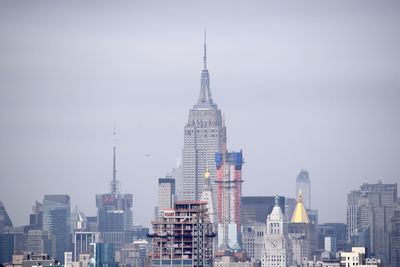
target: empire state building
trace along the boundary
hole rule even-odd
[[[206,40],[204,44],[203,69],[201,75],[200,95],[197,102],[189,112],[188,120],[184,128],[184,142],[182,168],[182,200],[200,200],[201,194],[204,188],[203,180],[204,174],[208,169],[210,176],[210,183],[212,187],[213,199],[215,200],[216,185],[215,181],[216,177],[216,172],[215,153],[219,151],[226,151],[226,129],[221,111],[213,100],[211,92],[209,73],[207,67],[207,59]]]

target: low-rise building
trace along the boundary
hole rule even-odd
[[[233,258],[229,256],[223,256],[214,262],[214,267],[255,267],[257,266],[255,262],[248,261],[244,262],[235,262]]]
[[[58,262],[50,257],[48,254],[38,253],[26,252],[22,254],[14,254],[12,257],[12,261],[13,262],[4,264],[5,267],[27,267],[46,266],[54,265],[58,264]]]
[[[355,267],[353,266],[362,267],[377,267],[381,266],[381,262],[379,259],[371,258],[366,258],[366,248],[364,247],[352,247],[352,251],[350,252],[340,252],[340,263],[341,267]]]

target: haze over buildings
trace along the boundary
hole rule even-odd
[[[209,66],[212,71],[213,95],[226,115],[230,148],[243,148],[245,159],[243,196],[285,195],[295,198],[293,182],[299,170],[305,167],[312,175],[312,208],[318,209],[320,221],[346,221],[346,194],[367,180],[374,183],[380,178],[387,184],[399,181],[400,134],[399,115],[400,83],[400,3],[396,1],[339,1],[326,2],[304,1],[294,3],[259,1],[252,5],[242,2],[156,3],[105,3],[98,5],[66,1],[25,3],[14,1],[0,3],[0,124],[2,130],[0,136],[0,196],[14,225],[26,224],[31,204],[48,194],[69,194],[73,204],[78,203],[85,214],[96,215],[94,198],[86,202],[88,196],[107,191],[111,164],[110,139],[113,121],[117,120],[119,139],[119,175],[123,178],[122,193],[133,193],[134,203],[142,203],[134,209],[135,223],[149,224],[156,201],[157,190],[146,191],[142,188],[154,188],[156,177],[161,177],[175,165],[176,159],[182,156],[183,125],[187,122],[188,111],[197,98],[200,87],[198,73],[202,55],[202,30],[207,27]],[[85,188],[83,195],[77,187]]]

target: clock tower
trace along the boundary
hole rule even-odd
[[[291,265],[292,255],[290,247],[290,243],[288,237],[288,223],[279,205],[279,198],[277,195],[275,198],[275,205],[272,211],[268,216],[266,221],[266,225],[264,237],[264,250],[262,256],[262,267],[285,267]]]

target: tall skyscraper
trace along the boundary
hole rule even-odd
[[[12,261],[13,255],[13,254],[18,253],[21,251],[25,251],[26,247],[27,235],[23,233],[23,229],[13,228],[12,229],[8,229],[3,232],[0,236],[0,264],[8,263]]]
[[[116,143],[115,139],[116,135],[114,128],[113,164],[112,179],[110,186],[110,193],[96,195],[96,205],[98,209],[97,216],[97,220],[98,230],[101,234],[101,240],[106,243],[110,243],[114,244],[114,249],[119,250],[124,243],[130,241],[130,238],[133,225],[132,210],[132,194],[120,194],[119,189],[119,182],[116,176],[117,171],[116,168]]]
[[[390,235],[390,248],[391,254],[390,252],[391,262],[391,266],[396,267],[400,267],[400,209],[394,210],[394,214],[391,220]]]
[[[175,201],[175,179],[171,178],[159,178],[158,183],[158,210],[160,211],[166,209],[172,209]]]
[[[5,228],[12,228],[13,226],[12,222],[6,210],[1,201],[0,202],[0,234],[2,234],[3,233]]]
[[[183,190],[182,185],[183,187],[182,178],[182,163],[178,161],[177,164],[178,165],[171,170],[171,171],[166,174],[165,178],[170,178],[175,180],[175,196],[176,200],[181,200],[182,198],[182,194]]]
[[[238,251],[242,249],[241,240],[241,213],[242,181],[242,170],[243,158],[242,151],[238,152],[230,152],[226,151],[217,152],[215,156],[217,171],[217,203],[218,225],[218,251]]]
[[[206,169],[209,169],[214,195],[216,191],[215,177],[216,179],[216,168],[214,160],[215,153],[218,151],[223,151],[226,141],[226,128],[224,124],[221,111],[214,102],[211,93],[209,73],[207,67],[206,39],[204,45],[203,68],[201,76],[200,94],[197,102],[189,112],[188,120],[184,128],[184,141],[182,171],[182,187],[183,191],[180,197],[183,200],[199,200],[203,189],[203,175]],[[217,199],[213,196],[214,201]]]
[[[392,218],[398,201],[397,190],[397,184],[384,184],[380,181],[376,184],[372,184],[364,183],[359,190],[352,191],[348,196],[347,207],[348,239],[352,241],[354,245],[361,245],[367,247],[368,252],[373,256],[382,259],[384,264],[388,264],[390,257],[389,236],[390,222]]]
[[[67,195],[45,195],[43,202],[43,230],[46,231],[50,234],[55,238],[56,247],[55,254],[51,256],[62,262],[64,259],[64,252],[68,251],[70,248],[71,239],[70,234],[70,197]]]
[[[41,203],[37,201],[35,201],[35,205],[33,206],[32,207],[32,212],[29,217],[30,222],[29,226],[33,231],[33,229],[37,230],[42,229],[43,219],[43,208]]]
[[[310,182],[309,175],[308,171],[303,169],[299,174],[297,177],[296,182],[296,195],[301,191],[303,198],[303,202],[306,209],[311,209],[311,187]]]
[[[12,256],[14,252],[14,235],[10,233],[13,229],[13,225],[11,220],[6,210],[1,201],[0,202],[0,264],[6,263],[11,261]]]
[[[288,235],[288,223],[279,205],[279,198],[280,197],[276,196],[275,201],[275,205],[272,211],[268,216],[266,222],[266,230],[264,236],[265,244],[265,248],[262,257],[261,267],[283,267],[290,266],[292,261],[290,245]]]

